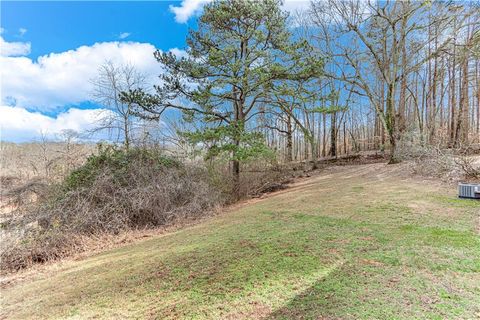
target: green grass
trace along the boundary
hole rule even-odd
[[[399,178],[381,164],[359,167],[335,168],[281,193],[207,220],[193,227],[133,244],[84,259],[50,266],[44,271],[2,289],[2,316],[11,319],[56,318],[223,319],[475,319],[480,317],[480,238],[478,232],[480,202],[456,199],[452,192],[439,185],[429,185]]]

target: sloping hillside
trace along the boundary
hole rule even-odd
[[[156,237],[84,259],[50,266],[44,271],[3,287],[1,317],[10,319],[49,318],[81,318],[234,319],[391,319],[395,318],[448,319],[472,319],[480,317],[480,201],[456,199],[454,190],[433,182],[426,182],[406,176],[402,165],[371,164],[362,166],[331,167],[311,178],[266,198],[252,201],[199,224],[174,233]]]

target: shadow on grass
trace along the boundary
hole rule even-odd
[[[298,319],[348,319],[371,318],[384,318],[392,315],[388,305],[377,308],[374,306],[364,304],[365,300],[369,299],[369,293],[365,291],[365,285],[368,281],[368,273],[363,272],[350,261],[335,269],[329,274],[321,278],[308,288],[289,301],[283,306],[272,313],[263,320]]]

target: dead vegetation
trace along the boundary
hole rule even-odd
[[[91,144],[79,143],[74,142],[71,137],[56,142],[48,140],[43,135],[38,142],[16,144],[16,143],[0,142],[0,184],[1,188],[0,195],[0,213],[5,214],[14,211],[20,207],[34,202],[45,194],[48,185],[60,182],[63,179],[74,169],[82,165],[85,161],[88,155],[95,152],[95,145]]]
[[[39,199],[42,199],[46,194],[48,189],[48,185],[42,178],[37,177],[31,179],[25,183],[20,185],[16,184],[15,185],[9,184],[1,194],[1,206],[2,212],[7,213],[14,210],[16,208],[23,207],[30,204],[35,202]]]
[[[448,182],[469,181],[473,182],[480,180],[480,159],[479,161],[480,149],[475,145],[467,145],[455,148],[444,148],[439,145],[426,144],[421,138],[414,136],[408,136],[402,140],[399,146],[399,154],[403,160],[409,161],[412,172],[423,176],[438,178]]]
[[[40,265],[57,261],[68,257],[75,259],[121,246],[144,238],[166,233],[199,223],[198,218],[203,218],[217,211],[217,206],[237,202],[231,194],[233,182],[228,179],[228,167],[211,163],[208,168],[197,166],[191,162],[186,166],[170,155],[164,157],[164,150],[132,149],[133,153],[139,152],[139,160],[134,156],[125,161],[120,161],[132,168],[130,175],[125,181],[134,181],[135,188],[120,184],[115,192],[111,162],[104,169],[94,172],[88,162],[78,170],[73,171],[61,184],[47,185],[43,179],[34,178],[24,184],[18,183],[19,179],[7,178],[11,188],[3,194],[16,206],[11,213],[3,215],[0,232],[2,236],[1,259],[2,286],[15,280],[23,274],[15,271],[35,272],[44,268]],[[263,197],[269,193],[286,189],[299,178],[311,177],[311,169],[306,163],[293,163],[289,165],[256,161],[248,164],[242,171],[241,192],[241,199]],[[143,185],[145,175],[157,170],[149,171],[153,167],[141,162],[151,157],[152,153],[161,158],[161,164],[170,167],[186,169],[183,175],[165,171],[158,175],[149,176],[162,182],[155,185],[156,192],[148,192],[154,183]],[[173,210],[165,210],[170,200],[179,198],[171,190],[196,193],[198,198],[193,197],[190,203],[184,202],[182,207],[171,206]],[[109,153],[123,153],[123,150],[111,145],[101,145],[97,146],[105,151],[96,152],[90,159],[95,159]],[[350,164],[352,158],[325,159],[325,166]],[[205,210],[195,206],[202,201],[212,201],[211,205]],[[86,187],[78,190],[76,184],[80,182]],[[355,161],[364,157],[355,156]],[[88,172],[87,177],[81,175]],[[196,183],[199,177],[200,183]]]
[[[187,164],[167,155],[160,149],[133,148],[127,151],[110,145],[100,145],[98,151],[90,156],[83,165],[73,171],[58,183],[44,184],[45,179],[35,178],[23,184],[17,183],[4,193],[4,199],[14,210],[2,216],[2,233],[1,268],[4,273],[27,268],[35,264],[49,262],[96,248],[106,239],[137,230],[164,228],[187,221],[193,221],[211,214],[218,206],[238,200],[233,195],[233,183],[224,162],[212,163],[206,166],[191,162]],[[240,192],[241,198],[253,197],[285,188],[296,177],[308,175],[305,170],[298,170],[293,166],[283,166],[267,161],[258,161],[247,164],[243,167]]]
[[[479,181],[480,175],[480,164],[478,164],[478,156],[462,154],[458,154],[454,151],[450,150],[433,149],[432,147],[427,155],[413,159],[411,163],[412,171],[417,174],[429,177],[439,178],[445,181],[452,182],[467,181],[472,182]]]
[[[213,187],[206,169],[196,166],[182,164],[171,158],[164,156],[157,150],[134,149],[128,152],[108,146],[100,151],[98,155],[90,156],[85,165],[74,171],[60,184],[50,187],[47,196],[35,205],[22,207],[3,221],[4,238],[2,242],[1,265],[3,270],[18,270],[34,264],[58,259],[83,250],[82,238],[103,234],[116,234],[126,230],[156,227],[169,224],[179,219],[190,218],[194,219],[206,215],[223,202],[222,194]],[[17,193],[21,194],[30,188],[17,189]]]
[[[72,170],[83,164],[88,155],[95,152],[95,144],[76,143],[70,140],[60,141],[51,141],[44,138],[37,142],[16,144],[18,143],[0,142],[0,152],[2,156],[0,159],[0,174],[2,186],[4,188],[8,187],[8,182],[25,182],[31,179],[38,178],[49,180],[59,181]]]

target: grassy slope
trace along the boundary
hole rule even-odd
[[[83,318],[236,319],[376,319],[418,318],[425,319],[480,318],[480,271],[479,202],[455,199],[453,191],[446,191],[444,187],[402,179],[402,168],[376,164],[356,167],[333,168],[286,191],[245,206],[181,231],[134,244],[81,260],[48,267],[47,271],[2,290],[2,316],[14,319],[39,318]]]

